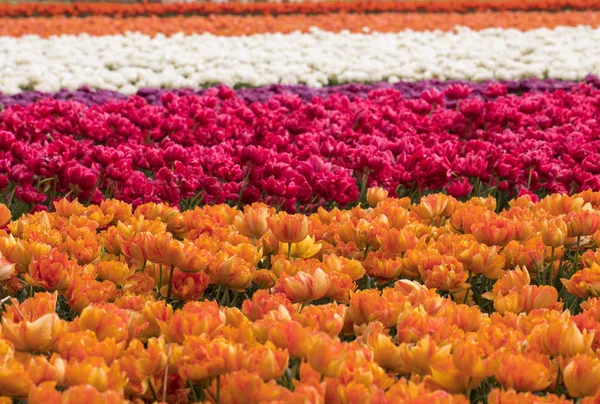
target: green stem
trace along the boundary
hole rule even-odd
[[[560,393],[561,375],[561,370],[559,366],[557,373],[556,383],[555,392],[556,395],[561,395],[558,393]]]
[[[12,190],[6,205],[10,209],[11,207],[15,192],[16,188],[16,187]]]
[[[288,249],[287,257],[288,261],[291,261],[291,253],[292,243],[288,243],[287,245]]]
[[[243,184],[241,189],[240,192],[237,204],[237,208],[241,208],[242,204],[242,195],[248,184],[249,177],[251,172],[252,165],[250,162],[248,165],[248,170],[244,178]]]
[[[579,263],[578,264],[579,258],[580,239],[582,237],[578,236],[577,237],[576,248],[574,260],[574,265],[573,272],[577,271]]]
[[[469,401],[470,399],[472,388],[472,384],[473,380],[470,376],[469,378],[466,390],[465,395],[466,396]]]
[[[158,398],[156,390],[154,386],[152,378],[150,378],[148,383],[152,394],[153,395],[153,399],[155,402],[158,401]]]
[[[555,252],[555,247],[552,247],[551,250],[551,260],[549,268],[549,275],[550,285],[553,285],[553,272]]]
[[[167,297],[167,303],[168,305],[171,301],[172,288],[173,282],[173,278],[175,267],[174,265],[171,265],[169,280],[168,290]],[[162,275],[162,267],[161,269],[161,277]]]
[[[226,299],[226,297],[228,301],[229,289],[229,288],[226,284],[225,287],[225,288],[222,296],[220,301],[219,302],[219,306],[223,306]]]
[[[220,404],[220,375],[217,376],[216,389],[216,400],[217,404]]]
[[[467,288],[464,299],[463,304],[467,304],[468,302],[468,300],[469,292],[471,288]],[[468,279],[466,280],[470,283],[472,275],[471,271],[469,269],[468,275]]]
[[[199,402],[198,397],[197,397],[194,384],[190,381],[192,380],[188,380],[188,384],[190,388],[192,394],[193,400],[193,402]]]

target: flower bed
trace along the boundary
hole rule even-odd
[[[0,82],[0,91],[13,94],[25,90],[57,91],[63,88],[74,89],[85,86],[131,93],[142,87],[176,88],[205,86],[219,82],[230,85],[257,86],[276,83],[289,84],[304,83],[314,87],[330,84],[361,81],[366,82],[431,79],[458,79],[479,81],[489,79],[515,79],[531,77],[577,80],[599,72],[600,58],[595,46],[600,39],[600,29],[576,27],[526,31],[490,29],[481,31],[462,29],[455,33],[404,31],[400,34],[380,33],[365,34],[333,33],[316,30],[309,34],[269,34],[244,37],[217,37],[210,35],[199,35],[150,38],[139,34],[95,37],[83,36],[63,36],[44,39],[35,36],[18,38],[0,37],[4,60]]]
[[[514,10],[523,11],[561,11],[566,9],[579,10],[597,10],[600,6],[596,0],[530,0],[526,1],[506,0],[420,0],[412,1],[324,1],[292,3],[260,2],[226,2],[219,4],[204,2],[195,3],[155,4],[151,3],[131,4],[97,3],[75,3],[71,4],[53,3],[48,4],[30,3],[0,5],[0,16],[11,17],[20,17],[43,16],[49,17],[65,15],[74,16],[104,15],[117,17],[189,15],[238,14],[318,14],[338,12],[370,13],[377,12],[423,12],[436,13],[459,12],[466,13],[483,10],[506,11]]]
[[[596,11],[524,12],[502,12],[480,11],[468,14],[458,13],[428,14],[418,13],[398,13],[388,12],[368,14],[355,13],[299,14],[272,16],[216,15],[207,16],[143,17],[134,18],[97,16],[75,18],[58,16],[53,18],[39,17],[16,19],[8,17],[0,18],[0,35],[17,37],[25,35],[38,35],[44,37],[55,35],[73,35],[84,33],[91,35],[107,35],[124,34],[130,31],[153,36],[161,34],[167,35],[205,33],[229,36],[271,33],[289,33],[300,30],[307,33],[311,28],[316,27],[333,32],[348,30],[352,32],[362,32],[367,29],[379,32],[397,32],[402,29],[425,30],[454,30],[456,26],[464,26],[476,29],[484,29],[492,27],[528,30],[546,27],[588,25],[596,28],[600,23],[600,13]]]
[[[498,96],[493,93],[488,93],[487,88],[496,84],[506,87],[507,94],[521,95],[527,93],[550,92],[562,90],[569,91],[577,88],[581,82],[565,81],[553,79],[537,79],[533,78],[515,81],[487,82],[473,82],[454,80],[441,81],[437,80],[425,80],[414,82],[401,81],[393,84],[386,82],[369,84],[355,83],[318,88],[314,88],[304,85],[282,85],[276,84],[253,88],[240,88],[233,91],[247,103],[260,102],[267,102],[277,95],[291,94],[300,97],[303,102],[308,102],[317,97],[326,98],[332,95],[338,95],[353,98],[366,98],[370,92],[375,90],[392,89],[399,91],[404,99],[411,99],[420,98],[423,92],[430,90],[443,91],[452,85],[459,84],[468,86],[472,91],[467,98],[478,98],[484,100],[491,100]],[[52,99],[60,101],[74,101],[89,106],[128,99],[128,95],[110,90],[94,90],[86,87],[76,90],[63,90],[52,93],[36,91],[23,91],[12,95],[0,94],[0,104],[4,107],[19,105],[25,106],[44,99]],[[150,104],[155,105],[160,105],[162,96],[171,93],[177,96],[200,96],[218,91],[218,86],[205,89],[173,89],[141,88],[134,94]],[[600,89],[600,79],[592,74],[585,77],[584,83]],[[444,105],[448,104],[455,105],[455,101],[444,98]]]
[[[468,98],[471,88],[457,83],[443,91],[428,90],[418,99],[404,100],[398,91],[387,89],[372,91],[366,99],[334,96],[305,103],[295,95],[278,95],[263,103],[248,104],[228,88],[215,89],[201,97],[165,95],[161,106],[151,106],[138,97],[88,108],[78,103],[47,100],[24,107],[11,107],[0,113],[0,160],[7,175],[0,178],[6,201],[20,201],[22,211],[62,196],[77,196],[83,201],[115,197],[134,204],[164,201],[190,208],[201,203],[252,203],[260,200],[289,211],[311,211],[322,205],[343,207],[364,199],[365,186],[375,185],[418,199],[419,193],[443,189],[457,197],[494,194],[504,201],[518,193],[562,193],[599,188],[596,120],[600,91],[585,85],[569,93],[559,92],[505,96],[506,88],[496,82],[485,90],[492,101]]]
[[[40,402],[91,400],[120,403],[126,398],[177,403],[200,401],[231,403],[256,402],[349,402],[357,398],[380,402],[415,401],[463,403],[484,398],[489,402],[540,402],[536,392],[543,392],[548,402],[573,403],[563,396],[594,403],[600,369],[600,324],[597,280],[600,275],[600,256],[594,250],[600,241],[600,193],[586,192],[576,196],[552,195],[534,204],[528,196],[511,201],[508,208],[499,210],[495,198],[474,198],[463,203],[444,194],[431,194],[412,205],[408,199],[387,198],[383,189],[370,189],[366,197],[372,208],[324,211],[309,216],[280,213],[258,203],[240,211],[223,204],[181,212],[165,204],[146,204],[136,208],[115,200],[88,206],[62,200],[54,203],[54,213],[38,212],[11,222],[0,238],[0,281],[5,311],[2,317],[0,395]],[[0,226],[9,222],[8,208],[0,204]]]

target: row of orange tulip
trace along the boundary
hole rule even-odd
[[[430,194],[414,205],[407,199],[388,198],[383,189],[369,189],[367,196],[369,207],[318,212],[312,215],[289,215],[257,203],[239,211],[224,204],[181,212],[164,204],[144,204],[133,210],[130,205],[114,200],[88,206],[64,200],[55,203],[55,212],[35,212],[11,222],[9,209],[0,204],[0,273],[0,298],[4,304],[0,337],[0,402],[26,398],[34,402],[121,402],[282,402],[383,403],[437,401],[462,403],[487,397],[488,402],[570,402],[581,397],[586,404],[600,398],[597,381],[600,377],[600,222],[600,194],[589,191],[573,196],[551,195],[534,204],[528,196],[511,201],[509,208],[498,213],[492,196],[462,202],[443,194]]]
[[[226,36],[245,35],[276,32],[287,33],[295,31],[308,31],[312,26],[336,32],[347,30],[354,32],[361,32],[367,27],[371,30],[382,32],[394,32],[405,29],[420,30],[453,30],[457,25],[480,29],[494,27],[527,30],[545,27],[588,25],[595,26],[600,25],[600,12],[592,11],[536,12],[500,12],[482,11],[469,14],[452,13],[442,14],[400,13],[354,14],[339,13],[310,15],[305,14],[270,16],[249,16],[219,15],[207,17],[202,16],[150,17],[127,18],[98,16],[71,18],[60,16],[49,19],[42,17],[35,17],[19,19],[7,18],[0,18],[0,35],[19,36],[35,34],[44,37],[63,34],[72,35],[83,33],[94,35],[106,35],[123,34],[129,31],[153,35],[161,34],[170,35],[182,32],[186,34],[207,33]]]
[[[109,16],[162,16],[185,15],[244,14],[319,14],[337,12],[353,12],[357,13],[374,12],[436,12],[441,13],[456,12],[467,13],[484,10],[503,11],[559,11],[567,9],[576,10],[600,9],[600,4],[595,0],[530,0],[526,1],[508,0],[410,0],[398,1],[383,0],[379,1],[308,1],[295,3],[259,2],[235,2],[214,3],[206,2],[163,4],[149,3],[127,4],[101,3],[75,3],[71,4],[51,3],[42,4],[38,3],[6,4],[0,6],[0,16],[13,17],[22,17],[41,16],[50,17],[63,15],[76,16],[104,15]]]

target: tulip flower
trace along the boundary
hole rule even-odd
[[[335,340],[325,334],[317,334],[313,340],[312,348],[310,350],[307,355],[307,360],[311,367],[322,375],[322,377],[338,377],[342,371],[345,364],[347,354],[345,345],[341,342]]]
[[[16,264],[12,263],[3,256],[2,256],[0,252],[0,282],[4,282],[7,281],[13,277],[15,273],[16,268]]]
[[[12,215],[9,209],[6,205],[2,204],[0,204],[0,227],[4,227],[11,220],[12,216]]]
[[[66,326],[56,313],[47,313],[34,320],[19,319],[17,320],[11,319],[5,316],[2,319],[2,329],[4,337],[9,340],[14,344],[16,350],[28,352],[43,352],[51,350],[61,336],[66,330]]]
[[[279,278],[272,290],[273,293],[284,293],[293,302],[307,302],[313,300],[317,300],[326,295],[330,285],[330,281],[328,275],[322,269],[318,268],[311,274],[304,272],[299,272],[294,276]]]
[[[388,195],[388,191],[382,188],[378,187],[373,187],[375,188],[369,188],[367,191],[367,196],[366,194],[368,204],[372,207],[373,207],[377,206],[379,202],[384,200],[386,199]]]
[[[600,296],[600,265],[595,263],[594,262],[590,268],[585,268],[574,273],[570,279],[561,278],[560,280],[567,290],[570,293],[580,298],[595,297]]]
[[[306,216],[290,215],[284,213],[268,218],[269,227],[280,243],[298,243],[303,241],[307,237],[308,227],[308,222]]]
[[[549,386],[552,381],[552,372],[549,357],[540,355],[528,356],[520,354],[506,354],[502,359],[495,373],[495,377],[498,382],[506,388],[512,388],[519,391],[527,391],[534,392],[543,390]]]
[[[563,380],[569,394],[569,396],[577,398],[580,397],[592,396],[596,394],[598,390],[598,386],[596,382],[600,376],[600,361],[595,357],[588,355],[577,355],[570,359],[565,365],[562,370]]]
[[[244,207],[244,211],[243,215],[236,216],[235,221],[236,229],[243,235],[252,239],[259,239],[270,229],[267,220],[269,216],[269,211],[267,207],[259,204],[255,204],[253,205]]]
[[[292,243],[291,244],[285,243],[279,243],[279,249],[281,252],[289,257],[300,258],[309,258],[313,256],[319,252],[322,246],[321,244],[315,242],[315,238],[310,236],[306,236],[306,238],[300,242]]]

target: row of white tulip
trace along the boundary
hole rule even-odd
[[[0,91],[11,94],[28,89],[56,91],[62,88],[73,89],[85,86],[131,93],[142,87],[169,88],[200,87],[222,82],[229,85],[257,86],[277,83],[290,84],[303,83],[316,87],[336,83],[436,79],[484,80],[489,79],[515,79],[531,77],[577,80],[588,74],[600,74],[600,30],[589,27],[556,28],[522,32],[517,30],[489,29],[481,31],[459,28],[454,32],[425,32],[403,31],[396,33],[332,33],[314,29],[309,33],[271,34],[236,37],[220,37],[206,34],[149,37],[137,33],[115,36],[93,37],[87,35],[54,37],[45,40],[36,36],[15,37],[0,37]]]

